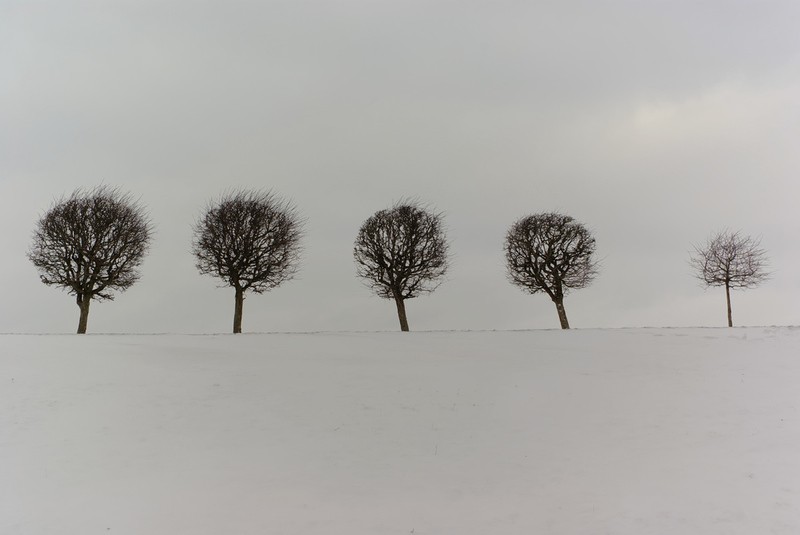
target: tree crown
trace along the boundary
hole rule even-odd
[[[357,267],[357,273],[380,297],[400,299],[414,298],[423,293],[433,292],[439,285],[449,266],[448,245],[443,227],[442,214],[429,211],[412,201],[403,201],[390,208],[378,211],[363,223],[358,233],[354,246],[354,257]]]
[[[597,264],[593,259],[596,243],[590,232],[586,227],[569,216],[556,213],[542,213],[521,218],[512,225],[507,234],[504,246],[508,272],[509,281],[531,293],[543,292],[555,300],[561,299],[569,290],[586,287],[592,282],[597,273]]]
[[[727,286],[731,288],[754,288],[769,278],[769,274],[766,270],[767,264],[766,251],[759,246],[762,240],[728,230],[723,230],[711,236],[704,245],[695,246],[690,262],[695,271],[695,276],[706,286]]]
[[[294,205],[280,199],[273,193],[257,190],[237,190],[225,194],[217,201],[210,204],[193,229],[192,251],[196,259],[196,266],[201,274],[207,274],[220,278],[227,285],[242,291],[264,292],[292,279],[299,269],[302,222]]]
[[[139,267],[148,250],[152,232],[152,226],[144,207],[129,194],[105,185],[89,190],[76,190],[67,198],[55,202],[36,224],[28,257],[38,269],[43,283],[63,288],[80,299],[86,296],[96,299],[113,299],[112,290],[124,291],[140,278]]]

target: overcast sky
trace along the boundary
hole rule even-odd
[[[407,302],[411,330],[558,328],[555,306],[544,295],[527,295],[506,281],[501,242],[508,227],[517,217],[553,209],[571,215],[594,230],[603,266],[593,286],[567,295],[565,305],[573,327],[726,325],[723,289],[702,289],[686,264],[692,245],[725,226],[762,237],[774,274],[761,288],[733,294],[734,323],[748,325],[800,324],[800,1],[782,1],[365,1],[24,1],[0,1],[0,287],[0,332],[74,332],[79,312],[72,296],[42,284],[25,255],[35,221],[55,199],[77,188],[106,184],[134,193],[148,206],[157,231],[139,283],[113,301],[92,305],[89,332],[229,332],[232,320],[234,292],[197,273],[189,249],[191,225],[207,201],[229,187],[268,188],[294,201],[308,221],[300,277],[268,293],[245,300],[244,331],[397,330],[395,304],[375,296],[356,279],[351,245],[364,218],[404,197],[416,197],[444,212],[454,255],[448,280],[433,294]]]

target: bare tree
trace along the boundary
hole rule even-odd
[[[128,194],[104,185],[91,190],[76,190],[68,198],[57,201],[37,222],[27,258],[38,268],[42,283],[62,288],[75,297],[80,313],[77,334],[86,334],[90,300],[113,300],[113,291],[123,292],[140,278],[138,269],[148,250],[153,228],[143,206]]]
[[[402,332],[409,330],[404,301],[435,290],[439,285],[448,268],[448,247],[442,221],[442,214],[428,211],[415,202],[399,202],[389,209],[378,211],[364,222],[359,231],[354,246],[354,257],[357,267],[357,273],[378,296],[395,301]]]
[[[760,246],[760,240],[727,230],[723,230],[714,235],[702,246],[694,246],[694,252],[690,259],[690,263],[694,269],[696,277],[707,287],[714,286],[725,286],[726,295],[728,327],[733,327],[730,289],[744,289],[756,287],[769,278],[769,274],[766,270],[767,262],[766,252]]]
[[[521,218],[512,225],[507,234],[504,247],[507,262],[508,276],[511,283],[532,294],[541,292],[546,293],[555,304],[562,329],[569,329],[570,327],[563,303],[564,297],[569,290],[582,288],[589,285],[597,273],[597,264],[592,258],[595,251],[595,240],[587,228],[569,216],[556,213],[542,213]]]
[[[235,288],[235,307],[233,323],[233,333],[241,333],[243,306],[246,291],[261,294],[293,278],[299,268],[302,222],[294,205],[280,199],[273,192],[238,190],[224,194],[218,201],[209,205],[202,217],[194,226],[192,249],[199,272],[220,278],[224,284]]]

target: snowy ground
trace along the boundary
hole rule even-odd
[[[129,534],[133,535],[368,534],[462,535],[521,534],[798,534],[800,524],[800,328],[658,329],[457,333],[300,334],[193,336],[174,335],[0,336],[0,532],[4,534]]]

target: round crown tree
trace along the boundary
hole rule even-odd
[[[591,283],[597,272],[597,266],[593,259],[595,248],[595,240],[587,228],[569,216],[556,213],[542,213],[521,218],[512,225],[507,234],[504,247],[509,279],[511,283],[532,294],[541,293],[547,294],[556,306],[559,319],[562,329],[570,328],[563,301],[569,290],[583,288]]]
[[[103,186],[90,190],[76,190],[67,198],[56,202],[37,222],[28,256],[39,271],[43,284],[59,287],[75,295],[80,314],[77,334],[86,334],[90,300],[112,300],[114,291],[121,292],[133,285],[140,277],[138,269],[148,251],[152,230],[149,218],[143,206],[129,195],[113,188]]]
[[[746,289],[756,287],[769,278],[769,274],[766,270],[767,260],[765,251],[760,246],[760,240],[734,232],[724,230],[714,235],[702,246],[695,246],[695,250],[689,262],[695,270],[695,275],[706,287],[717,286],[724,286],[726,292],[727,314],[728,327],[733,327],[730,289]]]
[[[439,285],[448,268],[448,247],[443,226],[441,214],[427,211],[414,202],[405,202],[377,212],[363,223],[358,233],[354,246],[354,257],[357,267],[357,273],[380,298],[394,299],[402,332],[409,330],[404,301],[434,291]]]
[[[194,226],[192,249],[199,272],[217,277],[235,290],[235,306],[233,324],[233,333],[241,333],[244,297],[246,292],[261,294],[293,278],[299,268],[302,222],[294,205],[279,198],[271,192],[244,190],[239,190],[225,194],[217,201],[212,203]]]

